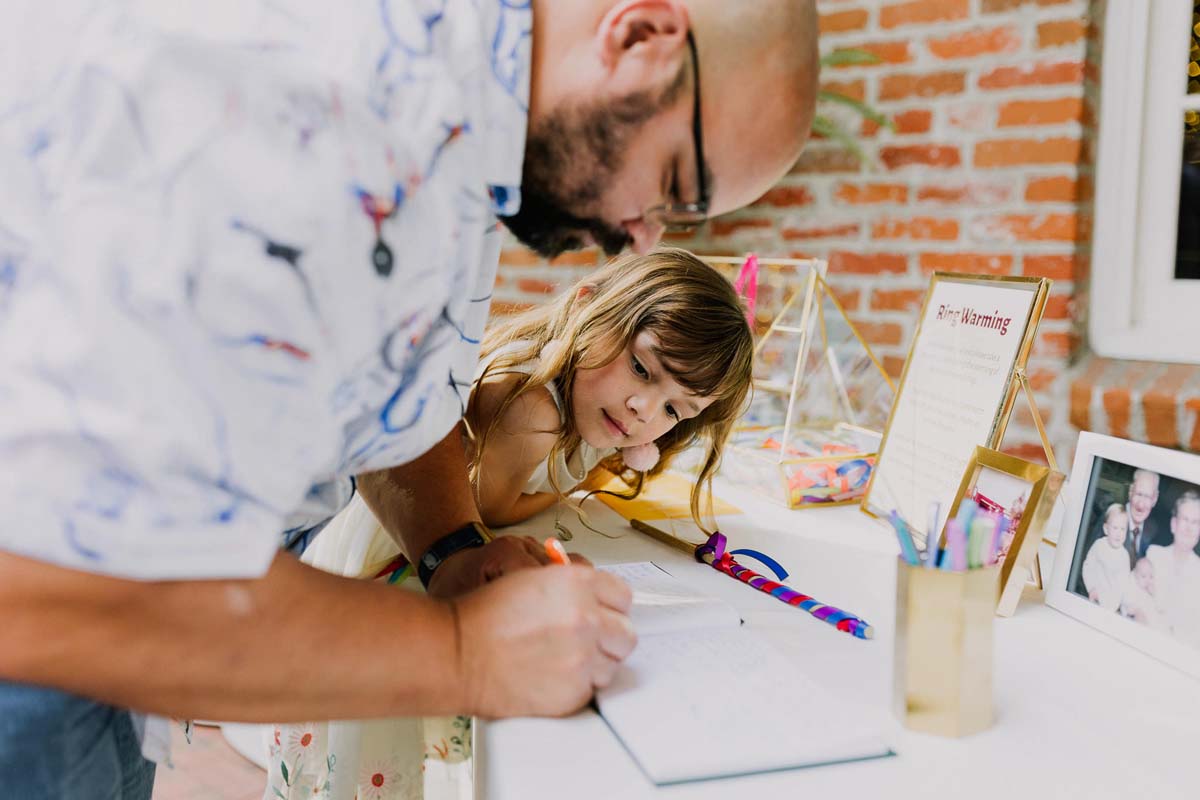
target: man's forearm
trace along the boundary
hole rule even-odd
[[[462,439],[463,431],[461,422],[440,442],[412,463],[358,476],[358,487],[368,505],[383,526],[398,542],[411,561],[420,558],[437,539],[469,522],[481,520],[468,477],[468,466]]]
[[[327,575],[281,554],[263,579],[141,583],[86,574],[0,553],[0,679],[51,686],[125,707],[180,717],[202,717],[239,721],[280,721],[436,714],[474,711],[462,706],[467,695],[460,672],[455,613],[449,605],[391,587]]]

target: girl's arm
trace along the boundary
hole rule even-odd
[[[487,434],[477,474],[476,488],[481,516],[486,525],[499,527],[522,521],[551,506],[556,500],[554,493],[522,494],[522,489],[540,464],[545,460],[558,437],[561,420],[553,399],[546,389],[539,387],[521,395],[504,410],[495,427],[491,428],[505,398],[521,375],[503,375],[476,385],[468,415],[473,431],[479,438]],[[572,487],[563,486],[565,492]]]

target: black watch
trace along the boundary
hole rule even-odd
[[[479,521],[472,521],[436,540],[423,555],[417,563],[417,574],[423,586],[427,589],[434,573],[447,558],[461,550],[483,546],[492,540],[490,532]]]

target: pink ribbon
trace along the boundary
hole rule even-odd
[[[758,285],[758,259],[756,254],[750,252],[741,266],[734,284],[735,291],[746,299],[747,307],[747,322],[753,330],[754,324]]]

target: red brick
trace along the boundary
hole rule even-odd
[[[874,64],[858,64],[854,63],[839,65],[836,69],[849,69],[859,67],[866,67],[882,65],[891,65],[907,63],[912,60],[908,41],[892,41],[888,42],[869,42],[855,44],[852,49],[866,52],[874,55],[877,60]]]
[[[565,252],[551,259],[548,263],[553,266],[596,266],[600,263],[601,251],[597,248],[588,248],[582,250]]]
[[[869,16],[867,10],[862,8],[855,8],[842,11],[837,11],[826,14],[821,14],[819,18],[819,33],[824,34],[860,30],[866,26]]]
[[[919,188],[917,192],[917,202],[933,202],[960,205],[989,205],[1006,201],[1011,197],[1012,192],[1010,187],[1002,184],[970,183],[969,184],[929,185]]]
[[[1083,39],[1087,31],[1087,27],[1084,21],[1079,19],[1065,19],[1042,22],[1037,25],[1038,48],[1055,47],[1074,43]]]
[[[828,173],[847,172],[854,173],[859,171],[860,161],[851,151],[840,148],[807,147],[792,168],[791,172],[797,174]]]
[[[1180,447],[1180,434],[1177,429],[1176,418],[1178,403],[1178,397],[1175,393],[1156,391],[1146,391],[1142,398],[1142,410],[1146,433],[1146,441],[1154,445],[1171,448]]]
[[[875,345],[899,345],[903,340],[903,328],[899,323],[887,322],[876,322],[859,319],[852,319],[853,324],[863,338],[869,343]]]
[[[899,378],[902,374],[906,358],[901,356],[885,355],[882,360],[884,369],[887,374],[894,378]]]
[[[1050,388],[1059,377],[1059,373],[1050,370],[1042,369],[1027,372],[1027,377],[1031,387],[1037,392]]]
[[[845,96],[860,101],[865,100],[865,81],[861,79],[849,81],[826,81],[821,83],[821,90]]]
[[[1035,0],[982,0],[982,11],[985,13],[1001,13],[1007,11],[1013,10],[1024,4],[1034,5]],[[1073,1],[1071,0],[1036,0],[1037,5],[1044,6],[1057,5]]]
[[[749,218],[727,219],[718,218],[709,221],[709,231],[711,236],[716,237],[730,236],[741,232],[759,230],[765,230],[773,227],[772,220],[764,218]]]
[[[875,222],[872,228],[872,237],[876,239],[894,239],[907,238],[915,240],[929,240],[952,241],[958,239],[959,228],[957,220],[926,217],[915,217],[907,220],[886,219]]]
[[[974,156],[974,166],[981,168],[1002,167],[1035,164],[1078,164],[1080,153],[1080,139],[1065,137],[1056,137],[1042,140],[1030,139],[993,140],[979,142],[975,147]]]
[[[904,273],[907,269],[907,260],[905,255],[888,253],[862,253],[846,251],[835,251],[829,254],[828,267],[831,273],[877,274],[886,273]]]
[[[1007,26],[991,29],[970,31],[928,40],[927,45],[930,52],[939,59],[958,59],[975,57],[982,55],[1013,52],[1020,48],[1021,42],[1020,36],[1014,27]]]
[[[857,289],[850,289],[834,286],[829,287],[834,297],[843,310],[851,312],[857,310],[860,302],[861,291]]]
[[[932,118],[932,110],[913,109],[896,113],[891,119],[898,134],[927,133],[931,128]]]
[[[528,266],[539,265],[544,263],[543,259],[532,251],[522,247],[505,247],[501,252],[499,260],[499,264],[503,266]]]
[[[548,264],[556,266],[597,266],[600,252],[597,248],[589,248],[577,251],[569,251],[547,261],[528,249],[518,246],[504,248],[500,254],[499,264],[503,266],[534,266]]]
[[[931,110],[918,110],[914,109],[896,113],[891,118],[895,134],[927,133],[931,129],[932,115]],[[861,130],[863,136],[872,136],[882,127],[871,119],[865,118],[862,123]]]
[[[1029,202],[1074,202],[1078,200],[1079,185],[1077,181],[1067,176],[1052,176],[1054,177],[1036,178],[1030,179],[1027,185],[1025,193],[1025,200]]]
[[[1192,397],[1187,400],[1185,404],[1186,409],[1194,415],[1195,423],[1188,444],[1188,449],[1193,452],[1200,453],[1200,397]]]
[[[1081,121],[1083,102],[1080,96],[1045,100],[1018,100],[1005,103],[1000,106],[997,123],[998,127],[1044,125],[1058,124]]]
[[[1129,438],[1129,424],[1131,417],[1132,402],[1130,389],[1125,387],[1116,387],[1104,391],[1102,395],[1102,403],[1108,419],[1108,433],[1119,438]]]
[[[1090,415],[1090,408],[1092,388],[1092,384],[1082,380],[1076,380],[1071,383],[1069,391],[1070,405],[1070,413],[1069,418],[1072,425],[1079,430],[1093,430]]]
[[[1021,442],[1010,444],[1003,444],[1000,449],[1005,454],[1028,461],[1043,464],[1047,463],[1044,448],[1039,442]]]
[[[935,271],[945,271],[969,274],[1005,275],[1010,274],[1014,256],[1007,254],[993,254],[972,252],[950,253],[940,253],[926,252],[919,255],[919,266],[923,274],[929,274]]]
[[[885,146],[880,148],[879,155],[880,161],[889,169],[897,169],[911,165],[917,165],[933,167],[957,167],[961,161],[959,149],[955,146],[937,145],[909,145],[907,146]]]
[[[982,220],[977,234],[983,239],[1009,241],[1075,241],[1079,228],[1079,220],[1076,214],[1068,213],[1038,215],[1032,214],[1016,214],[1002,215]]]
[[[1003,89],[1027,86],[1063,84],[1081,84],[1083,79],[1083,61],[1078,61],[1036,63],[1026,66],[1005,66],[994,69],[980,76],[978,84],[981,89]]]
[[[557,283],[531,278],[522,278],[517,281],[516,285],[518,290],[524,293],[531,294],[550,294],[555,292],[558,287]]]
[[[886,29],[910,25],[964,19],[969,15],[969,0],[910,0],[912,1],[885,6],[880,10],[879,25]]]
[[[834,192],[834,198],[838,201],[849,204],[858,205],[885,203],[906,203],[908,196],[908,188],[905,184],[885,183],[855,184],[839,183]]]
[[[1043,255],[1025,254],[1023,258],[1022,274],[1025,276],[1049,278],[1055,280],[1073,280],[1075,276],[1075,258],[1071,255]]]
[[[1040,357],[1047,357],[1061,359],[1068,358],[1078,345],[1078,338],[1074,333],[1049,331],[1040,333],[1034,347],[1033,354]]]
[[[1072,299],[1070,296],[1061,294],[1052,294],[1047,297],[1043,315],[1044,319],[1068,319],[1071,317],[1072,305]]]
[[[814,203],[814,197],[805,186],[784,186],[780,185],[771,189],[758,200],[756,204],[764,204],[779,207],[787,207],[806,206]]]
[[[843,238],[857,236],[861,230],[860,223],[843,223],[828,225],[818,225],[807,227],[799,227],[791,226],[783,228],[780,234],[781,238],[786,241],[791,241],[827,238]]]
[[[490,306],[490,315],[493,317],[500,317],[519,313],[534,307],[534,304],[526,302],[510,302],[494,300]]]
[[[884,310],[907,311],[919,308],[925,294],[925,289],[898,289],[894,290],[874,290],[871,295],[870,306],[871,310]]]
[[[962,93],[965,89],[966,73],[959,71],[949,71],[921,74],[894,74],[882,76],[878,86],[879,100],[884,101],[900,100],[911,97],[931,97]]]
[[[1013,420],[1018,426],[1028,428],[1036,428],[1032,413],[1024,397],[1018,397],[1018,403],[1015,407]],[[1043,425],[1049,426],[1053,416],[1051,404],[1042,402],[1040,398],[1035,398]],[[1038,451],[1041,452],[1041,446],[1037,445]],[[1044,456],[1042,462],[1044,463]]]

